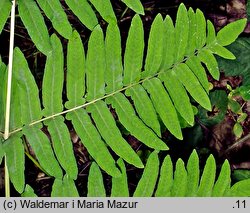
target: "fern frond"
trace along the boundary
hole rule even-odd
[[[111,197],[129,197],[129,193],[128,182],[127,178],[126,167],[124,162],[121,158],[119,159],[118,159],[117,163],[120,168],[121,172],[121,176],[116,178],[114,177],[112,178],[112,182]]]
[[[26,184],[24,192],[20,195],[23,197],[37,197],[37,195],[35,194],[33,189],[30,185]]]
[[[98,21],[94,12],[91,7],[87,1],[88,0],[77,1],[79,0],[65,0],[66,3],[73,12],[78,18],[88,29],[93,30],[94,28],[98,23]]]
[[[90,37],[88,45],[88,49],[86,61],[86,76],[87,90],[86,99],[87,101],[91,101],[104,96],[105,94],[105,82],[104,73],[106,72],[105,53],[104,37],[103,32],[100,26],[98,25],[93,31]]]
[[[169,95],[176,109],[185,120],[191,125],[195,124],[194,123],[194,115],[191,103],[190,102],[189,96],[188,96],[186,91],[181,83],[174,74],[174,73],[170,71],[167,73],[161,73],[159,76],[162,82],[163,81]],[[185,107],[185,108],[183,107],[184,105]]]
[[[141,4],[140,0],[122,0],[122,3],[123,1],[126,5],[137,13],[143,15],[144,15],[144,9],[142,3]]]
[[[4,152],[2,141],[2,137],[1,139],[0,148],[0,162],[1,164],[5,153]]]
[[[241,20],[236,20],[236,21],[229,24],[220,30],[217,35],[217,41],[220,45],[225,46],[226,46],[232,43],[236,40],[238,36],[244,29],[246,25],[247,20],[245,19],[239,19]],[[231,36],[226,36],[229,35]]]
[[[77,178],[77,168],[73,153],[73,147],[69,137],[69,133],[62,115],[66,114],[67,122],[70,121],[91,157],[98,164],[93,167],[95,174],[98,166],[108,174],[118,179],[122,175],[116,164],[115,158],[119,157],[128,163],[141,168],[144,166],[136,153],[123,137],[122,131],[118,126],[111,112],[110,108],[114,109],[120,124],[133,136],[146,146],[154,150],[153,160],[157,158],[156,151],[169,150],[166,142],[161,139],[161,133],[162,125],[174,136],[179,139],[183,139],[179,116],[192,126],[194,122],[193,104],[199,104],[206,109],[211,110],[211,104],[208,96],[209,88],[205,70],[202,64],[204,63],[210,73],[215,79],[219,78],[219,69],[214,53],[233,60],[232,55],[223,47],[234,40],[246,24],[245,20],[238,21],[236,25],[230,24],[216,35],[212,23],[206,21],[201,11],[188,9],[182,3],[178,10],[175,25],[169,15],[163,20],[162,15],[157,15],[151,28],[146,51],[145,50],[143,22],[138,14],[133,17],[126,42],[123,60],[122,55],[120,32],[111,14],[109,1],[105,1],[106,6],[102,8],[98,1],[91,1],[101,15],[110,22],[105,35],[98,22],[94,12],[87,1],[65,0],[73,12],[92,32],[89,39],[86,56],[80,36],[75,30],[68,36],[66,81],[64,81],[64,57],[60,40],[56,35],[49,36],[42,16],[36,3],[30,0],[19,0],[19,8],[21,17],[32,39],[40,51],[46,54],[47,58],[42,88],[42,104],[39,99],[37,86],[33,77],[30,72],[27,62],[19,49],[15,49],[14,62],[13,103],[20,107],[13,107],[12,120],[12,130],[16,132],[21,131],[33,150],[41,166],[48,174],[61,180],[65,171],[70,181]],[[159,190],[157,194],[169,194],[177,196],[185,196],[191,190],[190,194],[194,196],[197,182],[189,189],[185,184],[189,178],[196,180],[197,176],[191,177],[189,171],[192,166],[186,171],[183,163],[180,159],[176,167],[174,178],[179,181],[170,184],[167,190]],[[204,196],[211,195],[213,183],[208,181],[207,173],[203,172],[204,176],[198,190],[199,194]],[[182,175],[186,176],[180,192],[176,190]],[[67,99],[65,105],[62,101],[63,87],[66,83],[66,93]],[[42,121],[48,131],[48,137],[40,130],[43,126]],[[231,32],[233,38],[228,39],[223,43],[224,36],[232,36],[227,32]],[[210,187],[208,191],[203,188],[207,183]],[[49,16],[51,8],[44,8]],[[162,176],[167,179],[171,178]]]
[[[55,180],[52,187],[51,197],[78,197],[79,195],[75,185],[74,181],[66,175],[62,178],[64,179],[55,179]],[[22,195],[25,196],[26,196],[26,194]]]
[[[140,180],[133,194],[133,197],[150,197],[152,196],[154,192],[155,184],[156,184],[159,171],[159,162],[158,153],[159,152],[155,151],[153,152],[152,152],[147,160],[147,162],[144,171]]]
[[[104,20],[108,23],[113,23],[111,22],[116,23],[117,21],[116,16],[112,7],[110,0],[105,0],[101,1],[97,0],[90,0],[90,2],[96,9],[100,14]]]
[[[205,69],[201,64],[201,62],[198,57],[192,56],[193,57],[189,57],[185,63],[189,68],[195,75],[206,92],[209,93],[209,83],[207,77],[207,75]]]
[[[165,70],[165,71],[172,67],[172,66],[174,62],[175,43],[176,38],[175,37],[175,30],[173,22],[170,16],[168,14],[164,20],[164,33],[163,50],[163,57],[161,65],[161,70]]]
[[[116,154],[122,158],[127,162],[139,168],[143,168],[144,167],[139,157],[136,153],[122,136],[116,125],[116,123],[106,104],[102,101],[98,101],[95,105],[89,106],[87,107],[87,111],[90,112],[99,132],[102,136],[106,143]]]
[[[148,45],[145,63],[145,68],[144,77],[150,77],[154,74],[155,70],[159,70],[162,60],[162,58],[163,54],[162,55],[163,50],[164,32],[164,24],[163,19],[161,14],[158,14],[154,20],[152,24],[149,36]]]
[[[81,139],[84,146],[85,146],[89,153],[95,160],[101,168],[109,174],[113,176],[119,176],[120,172],[118,168],[116,167],[115,162],[106,145],[102,139],[99,133],[95,127],[92,123],[92,122],[86,111],[82,109],[75,112],[73,112],[68,115],[77,133]]]
[[[38,89],[36,85],[35,81],[29,70],[28,65],[21,51],[17,47],[14,51],[13,79],[13,84],[16,85],[13,89],[15,100],[12,104],[15,103],[18,105],[13,106],[13,112],[16,112],[16,109],[19,108],[21,113],[18,116],[16,113],[12,114],[13,118],[18,120],[22,125],[27,125],[23,128],[23,132],[35,153],[41,165],[47,172],[53,176],[58,177],[62,177],[62,172],[58,163],[55,157],[49,140],[46,135],[40,131],[42,125],[40,124],[30,127],[27,126],[34,120],[39,120],[42,116],[42,112],[39,98],[38,93]],[[27,104],[20,104],[25,103]]]
[[[122,56],[121,39],[119,27],[116,25],[118,24],[112,24],[112,23],[108,25],[106,32],[105,44],[106,64],[107,70],[106,68],[105,77],[106,86],[105,91],[109,94],[119,90],[122,89],[123,85],[122,80],[123,82],[123,76],[122,78],[123,72]]]
[[[9,16],[11,9],[11,2],[8,0],[2,0],[0,3],[0,15],[1,13],[0,18],[0,33],[1,33],[4,26]]]
[[[126,46],[124,56],[124,69],[123,84],[126,86],[139,81],[141,75],[141,71],[143,64],[144,39],[144,31],[142,21],[139,15],[135,15],[132,20],[131,25],[126,43]]]
[[[250,179],[247,179],[240,181],[236,183],[228,190],[228,194],[226,195],[233,197],[249,197],[250,195],[249,196],[250,192],[249,194],[250,188]]]
[[[200,176],[199,162],[199,158],[197,152],[194,150],[190,156],[187,163],[187,184],[187,191],[186,195],[187,197],[191,197],[195,196],[198,189]]]
[[[178,158],[175,168],[174,175],[174,179],[171,190],[171,196],[174,197],[181,197],[185,196],[187,189],[187,172],[185,168],[185,166],[183,160],[179,159]]]
[[[115,109],[118,116],[119,120],[124,127],[134,136],[147,146],[157,150],[168,150],[167,146],[163,141],[159,139],[155,133],[149,128],[137,117],[135,112],[133,108],[127,98],[121,93],[118,93],[113,96],[108,98],[106,103],[112,104],[112,105]]]
[[[174,56],[175,54],[175,58],[174,63],[182,61],[185,55],[188,42],[189,30],[189,22],[188,13],[186,7],[183,5],[185,4],[180,4],[179,8],[178,8],[175,26],[175,51]]]
[[[213,188],[212,195],[214,197],[219,197],[224,195],[228,189],[230,189],[231,180],[230,173],[230,165],[227,159],[222,166],[221,169],[219,176]]]
[[[206,162],[206,164],[203,171],[200,182],[199,187],[197,192],[197,196],[202,197],[210,197],[212,193],[212,191],[214,184],[215,177],[216,171],[216,165],[214,157],[211,155],[210,155]]]
[[[69,39],[72,33],[72,28],[68,20],[66,13],[65,13],[59,0],[48,1],[46,0],[37,0],[37,2],[40,7],[44,12],[45,14],[50,20],[55,30],[61,35],[65,38]]]
[[[63,111],[62,94],[63,89],[64,73],[64,59],[62,46],[60,40],[54,33],[51,37],[51,42],[52,50],[47,57],[44,74],[43,81],[42,99],[43,103],[43,114],[45,117],[52,114],[58,113]],[[52,145],[56,156],[59,162],[69,176],[73,179],[77,179],[78,170],[75,158],[73,151],[73,146],[70,137],[68,129],[64,122],[64,118],[61,116],[44,122],[45,125],[47,125],[51,136]]]
[[[2,116],[0,116],[0,128],[1,132],[4,132],[5,120],[4,116],[5,114],[6,98],[7,90],[7,84],[1,83],[0,86],[0,112]],[[3,82],[7,82],[7,72],[6,65],[2,62],[1,55],[0,57],[0,81]],[[12,129],[11,126],[10,128]],[[13,88],[13,85],[12,86]]]
[[[173,164],[170,156],[168,154],[164,159],[164,160],[161,166],[160,173],[159,177],[158,186],[156,190],[155,195],[157,197],[167,197],[171,195],[171,190],[173,182]]]
[[[161,135],[161,129],[159,121],[155,109],[151,100],[143,86],[142,86],[139,84],[127,89],[125,93],[127,97],[128,96],[131,97],[131,98],[133,101],[135,109],[139,116],[145,124],[149,127],[160,137]]]
[[[43,54],[47,55],[51,50],[50,40],[48,31],[43,17],[38,6],[35,1],[31,0],[19,0],[18,3],[18,10],[22,21],[30,36],[32,40],[35,44],[38,50],[42,52]]]
[[[172,74],[175,75],[194,99],[194,100],[198,102],[201,106],[210,111],[211,109],[211,104],[208,96],[206,92],[201,86],[198,79],[185,63],[182,63],[177,66],[172,70]]]
[[[12,183],[17,191],[17,192],[22,193],[24,189],[25,184],[24,169],[24,165],[25,161],[24,157],[24,148],[22,144],[22,141],[20,137],[22,135],[18,134],[17,135],[10,137],[7,141],[2,148],[3,148],[6,156],[7,164],[10,178]]]
[[[166,92],[161,82],[158,78],[153,78],[149,80],[144,82],[143,85],[150,95],[154,106],[161,119],[165,125],[172,134],[179,139],[182,139],[181,127],[180,126],[177,115],[176,111],[172,103],[170,98]],[[161,107],[165,105],[165,108]]]
[[[87,196],[90,197],[106,197],[106,193],[103,181],[103,179],[101,171],[96,163],[92,163],[92,164],[90,168],[88,179],[88,192]]]
[[[246,197],[250,196],[250,179],[247,179],[236,182],[233,186],[231,183],[230,173],[231,173],[229,164],[227,160],[224,161],[219,176],[215,182],[216,171],[214,168],[215,160],[212,154],[210,155],[207,160],[201,177],[200,178],[199,158],[195,149],[189,157],[186,167],[182,159],[178,159],[175,165],[175,170],[170,156],[168,154],[164,159],[162,163],[159,160],[158,153],[155,151],[150,154],[140,179],[139,180],[134,191],[131,191],[127,183],[128,179],[126,172],[126,166],[121,158],[117,162],[122,171],[122,176],[118,177],[112,177],[112,182],[111,195],[108,195],[105,188],[106,183],[103,178],[101,171],[97,164],[93,162],[90,168],[88,179],[88,197],[103,197],[107,196],[118,197],[128,197],[130,192],[135,197],[198,197],[202,196],[207,197]],[[53,185],[53,190],[52,195],[57,196],[65,197],[72,196],[77,196],[77,191],[71,180],[64,177],[63,181],[58,179],[56,179]],[[30,186],[26,185],[25,190],[22,196],[35,196],[34,192]],[[207,183],[208,188],[205,187]]]
[[[66,79],[67,83],[66,86],[67,97],[68,101],[65,103],[65,107],[69,109],[81,105],[85,103],[85,101],[83,97],[85,93],[85,74],[86,70],[85,61],[85,54],[82,42],[80,36],[77,31],[73,31],[71,38],[69,40],[67,48],[67,68]]]

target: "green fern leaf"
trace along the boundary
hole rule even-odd
[[[51,48],[49,34],[42,15],[38,6],[35,1],[31,0],[19,0],[18,3],[18,9],[21,19],[25,26],[32,40],[35,44],[38,50],[40,50],[43,54],[47,55],[51,50]]]
[[[67,79],[66,88],[68,101],[64,105],[69,109],[83,104],[85,101],[83,97],[85,93],[85,54],[82,42],[80,36],[77,32],[78,31],[73,31],[71,38],[69,40],[67,50],[67,73],[66,77]]]
[[[73,12],[79,19],[88,29],[92,30],[94,29],[97,24],[98,26],[98,21],[94,12],[91,7],[87,1],[88,0],[80,0],[82,1],[74,0],[65,0],[66,3]]]
[[[2,162],[3,158],[5,154],[3,148],[3,143],[2,145],[3,138],[0,139],[1,140],[0,143],[0,165]]]
[[[185,87],[186,89],[194,99],[196,101],[203,107],[208,110],[211,110],[211,104],[208,96],[206,92],[202,87],[199,82],[197,78],[189,68],[186,64],[180,64],[174,68],[172,72],[181,82]]]
[[[121,38],[119,29],[117,25],[118,24],[109,24],[107,28],[105,42],[106,63],[108,69],[106,70],[105,77],[105,81],[107,85],[105,89],[107,93],[111,93],[117,91],[121,89],[123,85],[122,81],[123,67],[122,62],[122,58],[121,53],[122,55],[121,44]]]
[[[62,98],[63,84],[64,76],[64,72],[63,65],[64,67],[63,52],[61,42],[54,33],[51,37],[52,50],[47,58],[43,80],[43,87],[42,94],[44,110],[43,112],[44,116],[49,116],[61,112],[63,109]],[[73,148],[69,133],[64,121],[63,117],[57,117],[52,120],[44,121],[48,128],[51,135],[52,143],[57,158],[62,166],[65,170],[68,175],[73,179],[77,178],[78,171],[73,151]]]
[[[193,57],[189,57],[185,63],[187,64],[190,69],[195,75],[198,79],[200,83],[203,87],[206,92],[208,93],[209,91],[209,83],[208,81],[206,72],[204,68],[201,64],[201,62],[198,57],[192,56]]]
[[[210,155],[206,162],[206,164],[203,171],[199,187],[197,192],[197,196],[202,197],[210,197],[212,193],[212,191],[214,184],[215,177],[216,171],[216,165],[214,157],[211,155]]]
[[[46,0],[38,0],[37,2],[46,15],[50,20],[51,21],[53,26],[57,32],[65,38],[69,39],[72,33],[72,28],[67,18],[67,16],[62,7],[59,0],[48,1]]]
[[[200,49],[205,45],[206,41],[206,20],[202,11],[198,9],[196,11],[196,36],[197,34],[196,39],[196,49]]]
[[[175,109],[168,95],[161,82],[158,78],[153,78],[149,80],[148,80],[143,83],[144,88],[147,90],[150,95],[155,108],[160,117],[164,124],[168,129],[176,138],[181,139],[183,138],[177,114]],[[165,107],[163,109],[162,105],[163,106]]]
[[[148,159],[144,170],[141,178],[137,186],[133,195],[133,197],[150,197],[153,195],[155,186],[156,184],[159,171],[159,163],[158,152],[155,151],[151,153]]]
[[[216,39],[216,34],[214,26],[210,20],[207,20],[207,40],[206,42],[208,45],[213,43]]]
[[[139,84],[127,89],[125,94],[128,96],[130,96],[133,101],[135,108],[139,116],[145,124],[154,130],[156,134],[160,137],[161,136],[160,123],[159,123],[157,115],[153,105],[147,93],[143,87]]]
[[[104,37],[103,34],[102,30],[99,25],[95,27],[90,37],[88,45],[88,50],[86,62],[87,90],[87,100],[90,101],[104,96],[105,92],[104,87],[105,89],[105,83],[104,74],[106,70],[105,55]]]
[[[21,118],[22,124],[27,125],[36,120],[38,120],[42,117],[40,103],[38,94],[38,90],[37,86],[33,77],[30,73],[27,62],[24,57],[21,51],[17,47],[14,51],[13,79],[14,83],[18,86],[17,94],[19,94],[20,107],[21,113]],[[57,177],[62,177],[62,172],[59,165],[55,158],[49,141],[47,137],[40,131],[41,126],[40,122],[38,125],[31,127],[24,127],[23,131],[32,147],[42,167],[51,175]],[[27,104],[21,104],[25,102]]]
[[[91,155],[101,168],[105,171],[110,175],[114,177],[120,176],[120,172],[116,166],[113,158],[109,152],[105,144],[101,139],[101,137],[92,122],[90,118],[85,110],[79,110],[68,114],[68,119],[72,120],[72,123],[83,144],[86,148],[87,149],[89,154]]]
[[[215,184],[212,192],[212,196],[215,197],[222,197],[228,189],[230,187],[231,181],[230,172],[231,174],[230,166],[229,162],[227,160],[223,163],[220,174]]]
[[[232,60],[236,59],[235,55],[227,49],[217,43],[217,44],[214,45],[210,47],[210,49],[213,53],[219,55],[217,56],[223,57],[223,58]]]
[[[217,34],[217,40],[220,45],[225,46],[226,46],[234,42],[239,35],[244,29],[246,25],[247,19],[242,19],[235,21],[227,25],[220,30]],[[228,36],[229,35],[231,36]]]
[[[191,125],[195,124],[194,123],[194,115],[191,103],[186,91],[183,86],[178,80],[170,71],[166,72],[159,75],[159,78],[163,81],[166,88],[173,102],[176,109],[185,120]]]
[[[51,197],[78,197],[79,195],[77,189],[73,180],[66,175],[65,175],[62,180],[60,179],[55,179],[54,184],[53,182],[52,188]]]
[[[24,169],[25,159],[24,152],[24,148],[22,142],[21,138],[20,140],[21,135],[19,134],[18,134],[6,140],[3,147],[6,155],[7,166],[9,173],[10,179],[16,190],[20,193],[22,193],[24,189],[25,184]]]
[[[187,197],[191,197],[196,196],[197,191],[198,189],[200,176],[199,163],[199,158],[197,152],[194,150],[190,156],[188,160],[187,167],[187,183],[188,183],[187,187],[187,191],[186,195]]]
[[[219,70],[218,63],[216,60],[216,59],[210,50],[206,49],[202,49],[198,54],[199,59],[205,64],[209,72],[215,80],[219,80],[220,74]]]
[[[89,0],[94,6],[98,12],[99,12],[102,17],[106,22],[111,23],[111,22],[116,23],[117,21],[114,11],[111,4],[110,0],[101,0],[103,1],[95,0]]]
[[[104,185],[103,178],[102,174],[98,166],[94,161],[91,165],[89,172],[88,181],[88,192],[87,197],[106,197],[106,193]]]
[[[170,197],[171,195],[171,190],[173,182],[173,166],[172,161],[169,155],[167,155],[164,159],[164,160],[161,167],[159,181],[157,187],[157,189],[155,195],[157,197]]]
[[[146,77],[150,77],[158,71],[160,67],[162,60],[163,45],[164,35],[164,23],[161,14],[158,14],[154,20],[152,24],[149,36],[148,43],[147,53],[145,63],[145,72],[143,73],[143,77],[146,78]]]
[[[4,115],[5,113],[6,102],[7,86],[7,71],[6,66],[3,62],[2,64],[1,55],[0,57],[0,82],[3,82],[0,85],[0,115]],[[4,131],[5,125],[5,121],[4,117],[6,116],[0,116],[0,129],[3,133]],[[10,129],[12,129],[12,125],[10,123]],[[12,88],[12,90],[12,96],[14,93]],[[14,86],[12,82],[12,87],[16,86],[15,85]]]
[[[189,25],[189,32],[188,41],[189,39],[186,50],[186,54],[184,55],[188,56],[193,54],[197,47],[196,42],[198,36],[197,35],[197,21],[198,21],[195,13],[193,9],[190,7],[188,11]]]
[[[61,43],[58,37],[54,34],[51,37],[51,42],[52,50],[47,56],[47,57],[44,74],[43,79],[42,91],[43,107],[44,105],[43,114],[45,116],[49,116],[60,112],[63,110],[62,97],[63,84],[64,76],[64,70],[63,65],[64,67],[63,51]]]
[[[26,127],[22,130],[32,148],[42,168],[50,175],[54,177],[61,178],[62,178],[62,171],[54,155],[50,142],[46,136],[40,130],[39,126],[35,126],[31,127]]]
[[[11,9],[11,2],[8,0],[2,0],[0,3],[0,15],[1,13],[0,18],[0,33],[1,33],[4,26],[9,16]]]
[[[176,36],[175,43],[176,47],[175,62],[179,62],[182,61],[186,52],[187,45],[188,41],[189,31],[189,22],[187,9],[183,3],[182,2],[178,8],[176,20],[175,29],[175,38]]]
[[[250,195],[250,179],[246,179],[235,183],[231,188],[229,191],[229,196],[238,197],[249,197]]]
[[[174,181],[171,190],[171,196],[174,197],[184,197],[186,193],[187,187],[187,172],[185,168],[184,163],[181,159],[178,159],[176,163],[174,175]]]
[[[21,114],[20,100],[18,99],[20,98],[18,93],[19,89],[19,87],[18,83],[14,80],[13,82],[12,80],[11,100],[10,107],[11,108],[10,121],[9,126],[10,130],[14,130],[22,126],[21,118],[20,114]],[[0,113],[1,115],[5,115],[6,100],[7,90],[7,68],[5,64],[3,63],[1,63],[0,68],[0,82],[4,82],[1,84],[0,85]],[[4,121],[5,116],[1,116],[0,119],[0,126],[2,131],[4,131],[5,125],[5,119]]]
[[[52,143],[55,153],[56,156],[59,162],[62,166],[63,168],[66,172],[69,177],[75,180],[76,179],[78,174],[78,170],[75,157],[73,151],[73,147],[67,127],[64,122],[64,118],[62,117],[57,117],[54,119],[46,122],[46,125],[48,125],[48,129],[51,136]]]
[[[127,176],[126,172],[126,168],[123,160],[120,158],[119,160],[118,158],[117,164],[119,165],[121,172],[121,177],[116,177],[118,178],[112,177],[112,182],[111,197],[129,197],[129,192]]]
[[[129,30],[128,39],[127,37],[126,47],[124,55],[124,75],[123,84],[126,85],[130,85],[133,83],[137,82],[140,78],[143,59],[144,43],[144,36],[143,25],[139,15],[135,15],[132,20],[131,26]]]
[[[24,192],[21,194],[21,197],[37,197],[37,196],[34,192],[34,190],[30,185],[26,184]]]
[[[40,103],[39,97],[38,93],[39,93],[35,80],[29,69],[28,64],[23,54],[19,48],[15,48],[14,52],[13,73],[13,80],[16,85],[17,83],[17,94],[19,94],[19,99],[20,103],[19,104],[21,111],[21,116],[22,124],[29,124],[34,121],[38,120],[42,117],[42,113]]]
[[[175,54],[174,56],[175,50],[175,30],[173,22],[170,16],[168,15],[167,15],[164,21],[164,32],[163,51],[163,58],[161,66],[162,71],[163,70],[167,70],[173,65]]]
[[[126,5],[137,13],[142,15],[146,14],[144,12],[144,9],[142,3],[141,4],[140,0],[122,0],[122,3],[123,1]]]
[[[10,109],[11,107],[10,122],[10,130],[14,130],[22,126],[22,116],[20,116],[22,113],[22,107],[20,107],[20,97],[19,92],[20,88],[20,84],[14,80],[12,81],[11,102]],[[4,91],[4,97],[6,101],[6,94],[7,88],[5,88]],[[6,77],[4,82],[6,82],[5,86],[7,87],[7,75]],[[4,106],[5,108],[5,103]],[[5,73],[7,74],[7,72]]]
[[[20,15],[34,43],[47,57],[46,65],[42,88],[42,104],[40,101],[38,88],[21,51],[17,48],[14,52],[14,59],[10,126],[13,134],[19,131],[25,135],[25,142],[30,144],[41,167],[47,174],[56,178],[53,195],[60,193],[66,195],[63,191],[57,191],[60,187],[64,189],[75,188],[73,179],[77,178],[77,167],[72,145],[69,135],[69,131],[61,114],[65,114],[66,118],[71,121],[83,144],[94,161],[90,169],[89,195],[93,196],[99,194],[106,195],[100,168],[114,179],[114,190],[111,194],[118,194],[118,183],[122,184],[123,188],[121,194],[128,196],[129,192],[127,184],[126,168],[123,161],[140,168],[144,167],[141,160],[124,138],[108,107],[114,108],[119,124],[137,139],[148,147],[157,150],[168,150],[167,145],[161,139],[161,122],[178,139],[182,139],[182,134],[180,121],[184,120],[192,126],[194,122],[194,115],[189,95],[199,104],[206,109],[211,110],[211,104],[208,97],[209,85],[203,62],[214,79],[218,80],[220,72],[214,54],[230,59],[234,59],[233,54],[223,47],[237,37],[241,31],[235,27],[243,28],[244,21],[238,21],[236,25],[229,25],[221,30],[216,36],[214,28],[211,22],[205,20],[203,13],[198,8],[195,13],[191,7],[188,12],[184,4],[180,4],[174,26],[172,19],[168,15],[163,22],[161,14],[157,15],[152,25],[147,45],[147,53],[144,49],[144,31],[142,21],[137,13],[132,20],[124,50],[124,56],[122,61],[122,44],[119,29],[116,23],[116,18],[110,1],[106,0],[102,3],[95,0],[86,1],[66,0],[71,10],[92,31],[88,44],[87,58],[85,64],[85,54],[80,35],[72,29],[58,0],[48,4],[43,0],[38,0],[39,5],[51,21],[58,33],[69,39],[67,50],[67,71],[64,70],[64,58],[62,44],[55,34],[50,37],[37,3],[31,0],[19,0]],[[215,174],[214,163],[212,157],[208,159],[198,188],[199,177],[198,156],[192,153],[187,166],[187,172],[182,160],[177,161],[173,180],[173,167],[170,157],[166,158],[161,168],[161,173],[172,171],[168,174],[160,174],[160,179],[155,196],[194,196],[198,189],[198,196],[208,196],[220,193],[224,186],[221,180],[226,173],[222,168],[221,175],[214,186]],[[153,196],[159,172],[159,163],[158,154],[155,150],[149,157],[143,174],[134,194],[136,196]],[[6,66],[0,61],[1,82],[0,113],[4,114],[5,107],[7,77],[6,72]],[[109,22],[105,40],[103,31],[97,20],[95,13],[88,2],[92,3],[103,19]],[[137,1],[124,1],[128,6],[138,8]],[[66,87],[66,111],[63,104],[64,83]],[[232,37],[223,42],[226,32],[232,32]],[[41,130],[43,123],[48,130],[47,136]],[[95,189],[94,182],[95,177],[99,180],[98,190]],[[122,157],[118,162],[121,172],[117,166],[114,157]],[[65,177],[61,181],[63,174],[59,162],[66,173]],[[162,186],[164,180],[170,180],[166,187]],[[68,23],[64,30],[62,22]],[[224,194],[231,193],[227,187]],[[5,119],[1,118],[1,128]],[[186,186],[189,180],[193,184]],[[210,167],[213,174],[209,176]],[[38,15],[39,21],[33,18]],[[55,19],[52,15],[58,15]]]
[[[113,108],[114,107],[118,116],[119,120],[126,129],[134,136],[143,143],[147,145],[149,147],[153,148],[157,150],[168,150],[168,148],[166,144],[155,135],[153,131],[149,128],[137,117],[133,108],[127,98],[121,93],[118,93],[113,96],[108,98],[107,101],[110,105],[111,103]]]
[[[144,167],[139,157],[124,138],[122,136],[119,130],[116,125],[115,121],[113,117],[105,103],[103,101],[99,101],[94,104],[96,105],[91,105],[87,107],[87,111],[90,112],[93,119],[102,137],[114,152],[119,156],[129,163],[139,168],[143,168]]]

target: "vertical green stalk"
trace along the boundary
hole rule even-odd
[[[12,73],[13,59],[14,40],[15,16],[15,10],[16,0],[12,0],[11,19],[10,39],[9,52],[9,59],[8,72],[7,91],[6,101],[5,120],[5,125],[4,138],[6,141],[9,137],[10,110],[11,92]],[[6,197],[10,197],[10,182],[7,164],[7,159],[5,154],[5,195]]]

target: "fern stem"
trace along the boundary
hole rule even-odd
[[[6,140],[9,136],[9,132],[10,114],[10,110],[11,92],[12,75],[13,57],[14,41],[14,37],[15,19],[15,0],[12,1],[11,20],[11,25],[10,36],[9,55],[8,75],[7,90],[6,104],[5,117],[5,124],[4,139]]]
[[[4,168],[5,182],[5,197],[8,198],[10,197],[10,181],[8,169],[7,164],[7,157],[5,154],[5,162],[4,166],[5,170]]]
[[[5,122],[4,139],[6,140],[8,139],[10,134],[9,133],[10,115],[10,111],[11,91],[12,75],[13,59],[14,41],[15,21],[15,11],[16,1],[14,0],[12,1],[11,18],[11,25],[10,36],[9,55],[8,75],[7,88],[6,104],[5,115]],[[5,154],[5,195],[6,197],[10,197],[10,181],[8,169],[7,164],[7,157]]]

